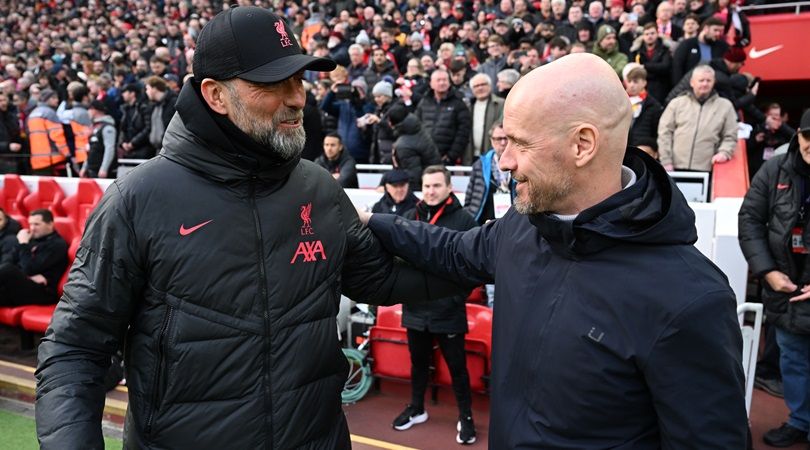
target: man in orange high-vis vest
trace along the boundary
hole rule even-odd
[[[32,111],[27,120],[27,125],[31,155],[31,164],[34,174],[41,175],[53,175],[63,171],[62,167],[70,154],[62,124],[57,115],[55,109],[60,101],[52,89],[45,89],[41,91],[39,105]]]
[[[69,84],[67,89],[68,93],[68,100],[61,103],[57,109],[57,115],[63,124],[70,127],[72,132],[72,141],[67,139],[68,145],[74,157],[75,167],[78,167],[86,160],[89,149],[89,140],[93,133],[93,123],[88,110],[88,106],[90,102],[90,93],[88,88],[80,81],[74,81]]]

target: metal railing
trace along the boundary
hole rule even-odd
[[[810,1],[804,1],[802,2],[792,2],[772,4],[752,5],[748,5],[739,7],[739,11],[758,11],[778,9],[793,9],[795,14],[800,14],[803,7],[808,7],[807,12],[810,12]]]

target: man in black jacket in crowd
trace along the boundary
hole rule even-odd
[[[396,138],[392,148],[393,160],[395,167],[409,173],[411,191],[420,191],[422,186],[421,177],[425,168],[431,165],[441,164],[442,160],[434,143],[430,138],[419,119],[413,114],[409,113],[404,105],[399,104],[393,106],[389,111],[387,117]]]
[[[722,38],[724,27],[724,23],[715,17],[710,17],[701,23],[701,31],[697,37],[683,40],[678,46],[673,54],[672,63],[672,83],[678,83],[684,76],[688,72],[702,62],[707,63],[713,59],[722,57],[728,49],[728,45]]]
[[[505,102],[504,127],[509,142],[498,164],[517,182],[515,204],[504,217],[463,233],[383,214],[373,214],[367,223],[385,246],[415,265],[459,281],[476,284],[495,283],[489,441],[498,448],[657,449],[694,448],[745,449],[748,425],[746,413],[741,333],[736,313],[736,299],[723,273],[696,249],[695,215],[660,164],[626,144],[632,113],[626,94],[614,70],[594,54],[573,54],[532,71],[517,83]],[[654,267],[655,276],[628,276],[647,273]]]
[[[810,329],[810,260],[808,260],[810,220],[807,181],[810,176],[810,109],[802,115],[799,130],[790,142],[787,153],[768,159],[756,174],[746,195],[739,213],[739,241],[752,274],[764,280],[762,297],[769,323],[776,327],[776,340],[779,348],[784,400],[789,410],[787,422],[763,434],[763,442],[774,447],[787,447],[810,438]]]
[[[323,138],[323,154],[317,158],[314,162],[328,171],[337,182],[344,188],[358,188],[358,179],[357,175],[356,162],[344,148],[341,137],[336,133],[330,133]]]
[[[450,88],[449,75],[447,71],[442,69],[437,69],[431,74],[430,85],[431,89],[417,106],[415,113],[424,128],[435,144],[444,163],[450,165],[460,163],[468,144],[471,135],[472,119],[469,109],[461,97],[456,91]]]
[[[58,284],[68,265],[68,245],[54,229],[54,221],[52,213],[45,209],[36,209],[29,216],[29,228],[21,230],[16,235],[16,244],[7,247],[12,255],[10,262],[6,262],[6,258],[3,254],[3,261],[0,265],[0,306],[14,306],[30,304],[54,304],[58,301],[57,292]]]
[[[139,85],[129,84],[123,88],[121,95],[123,102],[121,106],[122,117],[119,129],[119,139],[122,158],[139,159],[149,159],[155,155],[155,150],[149,142],[150,122],[151,115],[149,106],[141,101]]]
[[[409,188],[409,176],[407,172],[398,169],[394,169],[383,174],[381,181],[385,191],[383,197],[376,203],[372,206],[372,213],[378,213],[395,214],[401,216],[414,208],[419,200]]]
[[[167,128],[162,153],[112,184],[89,219],[65,291],[38,351],[37,432],[42,449],[102,448],[101,418],[104,405],[103,379],[113,354],[125,344],[129,403],[124,447],[159,448],[233,449],[266,448],[350,449],[351,442],[340,399],[349,365],[336,340],[336,317],[341,292],[357,301],[379,304],[407,296],[416,299],[442,298],[459,291],[412,271],[402,270],[360,223],[351,201],[328,173],[300,157],[306,137],[302,125],[305,94],[302,83],[304,70],[332,71],[334,61],[303,55],[286,21],[262,7],[242,6],[228,9],[209,21],[199,34],[193,64],[194,78],[185,83],[177,101],[177,113]]]
[[[16,237],[21,228],[19,222],[7,214],[4,209],[0,206],[0,264],[7,262],[13,263],[14,253],[14,248],[16,247],[17,241]]]
[[[147,97],[150,101],[149,130],[148,140],[151,145],[158,154],[162,146],[162,141],[169,124],[175,113],[175,104],[177,100],[177,96],[169,87],[167,83],[162,77],[156,76],[150,76],[145,83],[146,87],[145,89]]]
[[[432,359],[434,338],[438,343],[451,374],[453,388],[459,412],[457,442],[461,444],[473,444],[477,437],[472,417],[469,375],[466,367],[465,336],[468,330],[467,323],[465,296],[459,295],[426,303],[403,305],[402,325],[407,331],[411,363],[411,402],[393,422],[393,427],[400,431],[409,429],[415,424],[423,423],[429,418],[424,406],[424,398],[429,376],[429,369]],[[464,210],[452,190],[451,174],[444,166],[434,165],[426,168],[422,176],[422,199],[414,209],[405,213],[403,217],[454,230],[468,230],[478,225],[471,215]]]

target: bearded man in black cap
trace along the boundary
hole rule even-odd
[[[349,369],[336,338],[336,315],[341,292],[355,300],[379,304],[402,292],[413,298],[443,298],[451,287],[432,284],[436,291],[428,294],[424,274],[400,270],[360,222],[350,200],[328,173],[300,157],[306,137],[302,124],[305,93],[302,84],[304,70],[332,71],[334,61],[304,55],[284,19],[257,7],[234,7],[218,15],[200,32],[193,63],[194,75],[182,88],[159,155],[111,185],[89,220],[63,295],[38,352],[37,431],[42,449],[102,448],[101,420],[104,403],[103,379],[112,354],[125,345],[129,399],[124,438],[126,448],[270,448],[349,449],[351,445],[340,396]]]

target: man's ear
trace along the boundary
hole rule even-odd
[[[597,144],[599,136],[599,132],[596,126],[588,123],[583,123],[575,129],[573,137],[575,141],[575,163],[577,167],[583,167],[589,163],[596,155],[597,151]]]
[[[226,116],[228,112],[228,105],[225,99],[226,95],[225,88],[221,83],[209,78],[205,78],[201,83],[201,92],[205,101],[211,109],[215,112]]]

